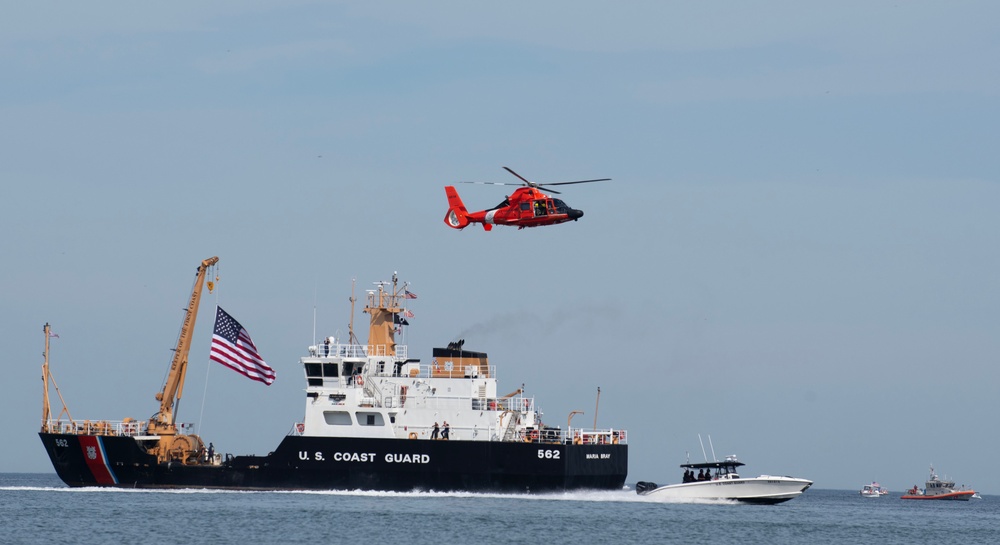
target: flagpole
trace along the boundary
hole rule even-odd
[[[595,410],[594,425],[593,430],[596,431],[597,429],[597,417],[599,404],[600,392],[600,387],[598,387],[597,390],[597,400],[595,406]]]

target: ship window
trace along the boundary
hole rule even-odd
[[[331,363],[323,363],[323,375],[326,377],[338,377],[338,365]]]
[[[385,426],[383,417],[381,413],[358,412],[357,415],[358,424],[364,426]]]
[[[329,425],[345,425],[350,426],[352,423],[351,418],[349,413],[345,411],[325,411],[324,416],[325,422]]]
[[[315,378],[311,377],[307,379],[308,386],[323,386],[323,379],[321,378]]]
[[[322,377],[321,370],[321,365],[318,363],[305,363],[305,371],[307,377]]]

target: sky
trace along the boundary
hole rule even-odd
[[[463,337],[468,349],[488,352],[504,393],[524,386],[552,425],[584,423],[629,430],[629,481],[679,481],[681,462],[703,460],[699,433],[710,456],[739,455],[747,472],[811,478],[817,488],[857,489],[874,479],[896,491],[924,482],[929,468],[988,494],[1000,494],[1000,476],[983,470],[1000,444],[995,428],[1000,355],[1000,138],[998,3],[874,0],[818,5],[798,2],[550,2],[542,3],[234,1],[169,3],[63,2],[11,6],[0,21],[0,254],[0,331],[6,370],[0,389],[0,426],[7,430],[0,472],[52,472],[39,438],[43,324],[52,325],[51,370],[74,420],[153,416],[199,262],[219,255],[218,288],[203,299],[178,416],[224,453],[267,454],[303,415],[305,383],[298,360],[316,338],[348,331],[352,282],[359,293],[396,272],[418,296],[405,338],[410,354],[429,362],[431,349]],[[567,186],[560,197],[586,214],[580,221],[543,228],[449,229],[443,186],[465,181],[516,182],[503,165],[538,183],[610,177],[612,182]],[[278,376],[272,387],[250,381],[207,359],[216,303],[242,322]],[[461,185],[458,189],[470,210],[490,208],[506,196],[501,186]]]

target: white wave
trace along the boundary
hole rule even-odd
[[[241,490],[190,488],[168,489],[100,487],[16,486],[0,486],[0,491],[25,491],[79,494],[195,494],[266,494],[340,496],[349,497],[422,498],[479,498],[514,499],[532,501],[618,502],[662,503],[681,504],[706,504],[723,505],[740,503],[732,500],[716,499],[689,499],[639,495],[627,487],[616,491],[598,490],[582,490],[559,492],[533,493],[471,492],[453,491],[411,491],[403,492],[360,490]]]
[[[238,493],[248,493],[252,491],[230,490],[206,489],[148,489],[128,488],[106,487],[61,487],[17,486],[0,486],[0,491],[29,491],[50,492],[79,494],[98,493],[107,494],[130,493],[162,493],[185,494],[215,494]]]

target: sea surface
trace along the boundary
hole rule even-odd
[[[722,501],[665,503],[638,496],[632,490],[529,495],[452,493],[308,492],[156,491],[66,487],[54,474],[0,473],[0,544],[180,544],[402,544],[617,544],[622,543],[845,544],[849,543],[902,544],[1000,544],[1000,497],[987,495],[967,502],[901,501],[899,492],[877,499],[863,499],[854,491],[809,489],[800,497],[776,506],[749,505]]]

